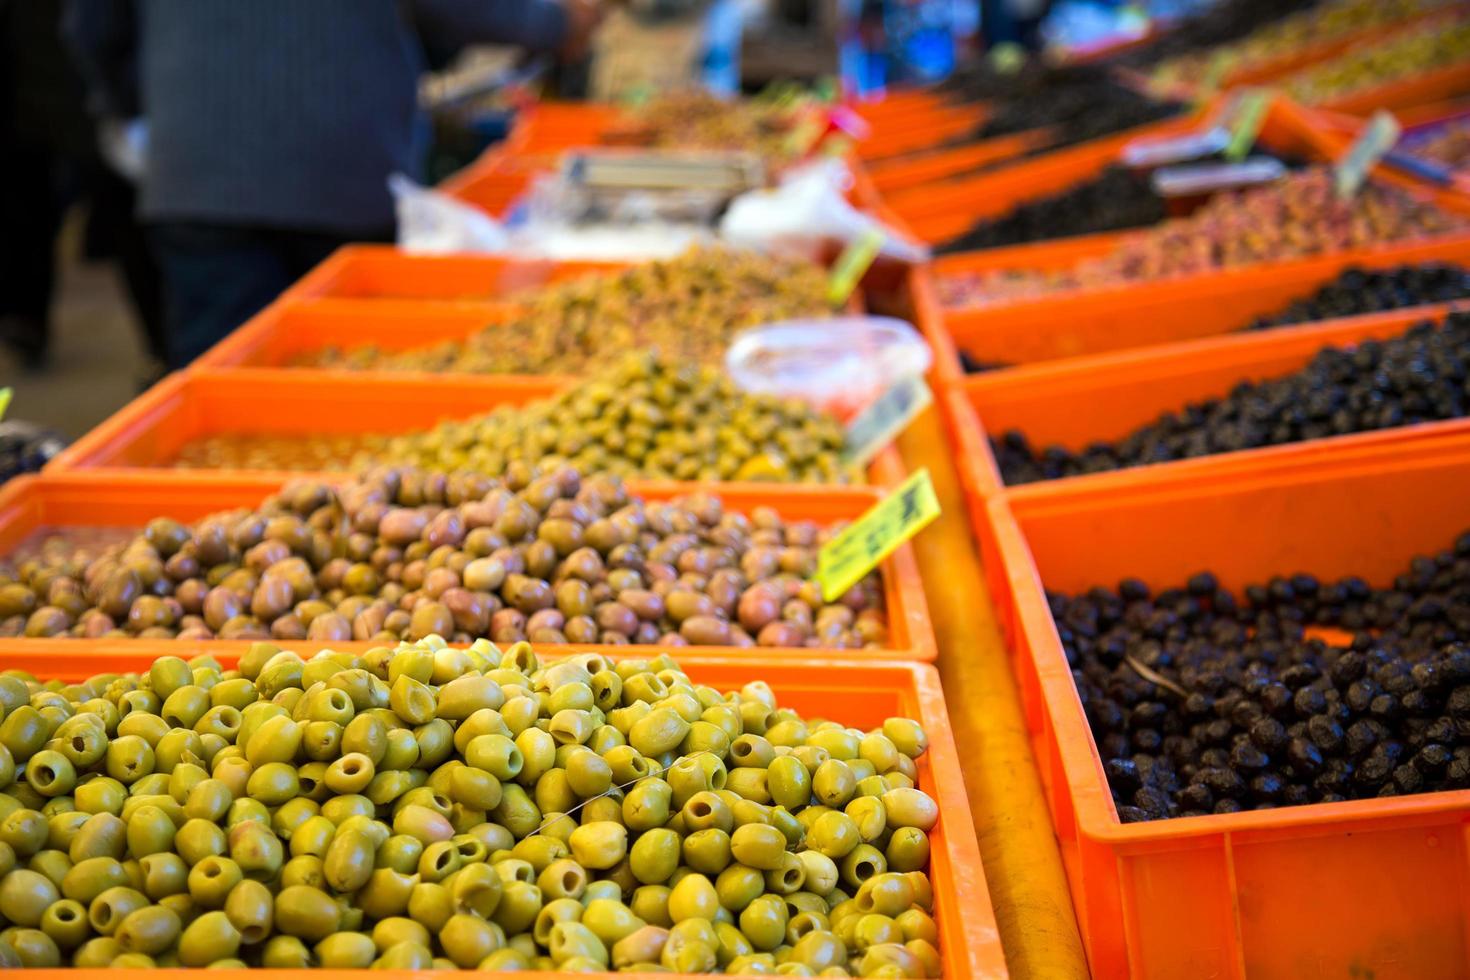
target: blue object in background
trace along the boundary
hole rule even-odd
[[[839,9],[838,47],[839,69],[843,92],[861,98],[880,98],[886,88],[888,75],[883,6],[880,0],[840,0]]]
[[[704,31],[704,51],[701,76],[704,87],[710,92],[732,98],[740,92],[740,52],[742,40],[742,17],[738,0],[713,0],[706,13]]]
[[[880,95],[887,85],[898,82],[932,82],[946,77],[955,67],[955,0],[842,0],[839,9],[839,70],[845,91],[861,97]]]
[[[953,33],[953,0],[892,0],[885,4],[884,26],[887,39],[887,50],[891,79],[897,81],[933,82],[947,76],[955,66],[955,49]]]

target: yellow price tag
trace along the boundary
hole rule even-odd
[[[895,490],[827,543],[819,553],[816,581],[821,585],[824,601],[834,601],[860,581],[899,546],[936,518],[941,510],[927,469],[920,469]]]
[[[810,153],[822,139],[827,130],[827,121],[824,114],[806,113],[797,121],[788,134],[786,142],[786,151],[793,156],[803,157]]]
[[[0,420],[3,420],[13,396],[13,389],[9,387],[0,388]]]
[[[840,306],[846,302],[881,251],[886,241],[886,234],[878,228],[869,228],[848,244],[833,264],[829,277],[827,298],[832,307]]]

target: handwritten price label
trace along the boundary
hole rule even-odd
[[[911,375],[890,386],[869,405],[849,422],[846,429],[844,460],[850,466],[863,467],[885,446],[889,443],[921,412],[932,402],[932,393],[922,377]]]
[[[821,585],[824,601],[834,601],[866,576],[885,558],[939,515],[940,509],[927,469],[921,469],[825,545],[819,554],[816,581]]]
[[[1384,109],[1375,113],[1346,156],[1338,165],[1335,172],[1335,186],[1339,197],[1348,198],[1354,196],[1364,183],[1371,168],[1389,152],[1397,142],[1402,129],[1395,117]]]

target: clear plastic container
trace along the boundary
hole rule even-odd
[[[1186,165],[1161,169],[1154,172],[1151,179],[1152,187],[1160,196],[1168,198],[1201,196],[1227,190],[1234,190],[1276,181],[1285,176],[1287,169],[1281,161],[1270,157],[1253,157],[1242,162]]]
[[[726,369],[739,386],[748,391],[802,399],[845,420],[863,409],[886,389],[904,378],[926,374],[931,362],[930,350],[914,327],[901,320],[882,317],[841,317],[832,319],[783,321],[753,328],[739,334],[726,353]]]

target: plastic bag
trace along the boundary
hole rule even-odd
[[[840,160],[826,159],[790,170],[777,188],[750,192],[734,198],[719,224],[720,237],[734,246],[769,251],[816,245],[828,240],[850,243],[873,227],[885,232],[885,242],[879,255],[915,264],[929,258],[927,247],[911,242],[875,218],[855,209],[843,194],[853,181],[845,165]]]
[[[457,252],[505,252],[511,247],[511,239],[505,227],[484,212],[442,193],[422,186],[399,172],[388,177],[389,188],[394,198],[398,227],[398,244],[406,252],[420,254],[441,254]]]
[[[881,317],[844,317],[831,319],[780,321],[741,332],[726,352],[726,369],[738,386],[747,391],[801,399],[840,418],[849,419],[900,380],[925,374],[931,363],[930,349],[914,328],[903,320]]]
[[[711,240],[711,234],[700,226],[645,219],[637,212],[615,215],[608,222],[578,223],[561,219],[543,198],[537,198],[534,190],[516,222],[500,223],[483,211],[440,192],[425,188],[398,173],[389,178],[398,217],[398,243],[406,252],[419,254],[472,253],[513,254],[519,257],[568,261],[626,260],[668,258],[682,253],[693,245]]]

